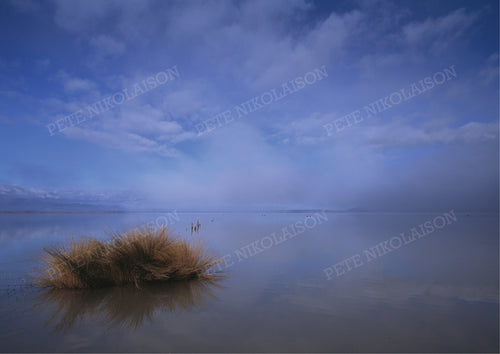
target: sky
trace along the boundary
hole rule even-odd
[[[410,211],[458,210],[465,211],[498,211],[499,173],[499,14],[498,1],[308,1],[304,0],[200,1],[55,0],[49,1],[0,1],[0,184],[57,191],[75,190],[89,194],[101,191],[139,196],[146,206],[177,209],[314,208],[341,210]]]

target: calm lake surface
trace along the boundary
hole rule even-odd
[[[444,225],[436,217],[444,213],[416,214],[353,213],[179,213],[99,214],[0,214],[1,295],[0,300],[0,347],[3,352],[392,352],[499,352],[499,297],[498,214],[456,214],[456,219]],[[224,267],[227,278],[214,284],[196,282],[169,284],[141,289],[118,288],[89,291],[50,291],[33,288],[29,281],[42,247],[70,242],[72,235],[89,235],[104,239],[107,231],[122,231],[148,222],[167,223],[186,239],[203,239],[209,249],[226,259]],[[415,227],[423,235],[425,222],[442,227],[404,244]],[[198,217],[201,222],[200,233],[191,234],[190,225]]]

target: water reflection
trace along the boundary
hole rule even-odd
[[[109,326],[109,328],[120,326],[136,329],[146,321],[150,321],[159,313],[165,311],[182,311],[200,307],[207,298],[215,298],[214,289],[223,287],[215,280],[190,280],[143,285],[140,290],[133,286],[115,287],[96,289],[54,289],[43,292],[34,299],[33,307],[39,310],[46,320],[45,325],[57,332],[65,332],[80,324],[87,322],[98,322]]]
[[[328,282],[323,269],[435,216],[431,214],[328,214],[329,222],[257,254],[253,248],[240,261],[234,252],[305,217],[301,214],[218,214],[201,214],[201,237],[220,255],[233,254],[234,264],[230,269],[230,278],[224,281],[224,289],[215,289],[209,284],[185,284],[140,290],[119,288],[88,291],[29,291],[18,284],[36,264],[35,258],[43,247],[68,241],[72,233],[106,237],[100,230],[121,230],[157,218],[155,214],[122,214],[97,216],[75,215],[11,215],[0,219],[0,258],[2,265],[0,284],[7,292],[0,292],[0,343],[3,352],[236,352],[351,352],[498,352],[498,214],[458,216],[459,222],[377,259]],[[190,239],[190,222],[200,215],[182,214],[182,235]],[[34,297],[38,297],[36,312],[31,309]],[[219,300],[210,299],[212,290]],[[47,337],[48,330],[56,332]]]

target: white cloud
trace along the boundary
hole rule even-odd
[[[425,46],[430,47],[432,52],[439,53],[448,47],[450,43],[459,38],[477,19],[477,15],[468,13],[462,8],[453,11],[447,15],[436,18],[429,18],[422,22],[412,22],[403,27],[404,38],[408,45],[415,47]]]
[[[415,147],[438,146],[452,144],[479,144],[493,141],[498,138],[498,122],[486,123],[474,121],[469,121],[461,125],[451,126],[453,119],[436,118],[430,119],[424,119],[419,115],[415,117],[397,117],[388,122],[381,121],[371,122],[362,122],[358,125],[354,125],[339,132],[333,131],[332,136],[327,135],[323,125],[331,122],[338,118],[335,114],[323,114],[315,113],[308,117],[300,119],[296,119],[289,123],[276,126],[278,133],[274,134],[268,138],[272,141],[298,145],[339,144],[347,146],[352,145],[373,147],[379,150],[392,149],[398,147],[406,147],[411,148]],[[419,125],[414,125],[418,118],[420,120]]]
[[[384,157],[405,150],[404,160],[412,158],[417,147],[438,146],[450,149],[460,144],[470,149],[499,138],[491,113],[491,86],[477,85],[478,81],[491,85],[498,76],[497,57],[487,66],[469,66],[471,58],[463,56],[471,47],[450,45],[468,37],[468,32],[477,21],[477,15],[462,9],[417,20],[409,6],[385,2],[356,2],[329,12],[309,1],[205,1],[201,2],[97,1],[53,0],[53,7],[56,24],[66,30],[63,46],[70,44],[83,50],[65,63],[53,58],[49,70],[56,65],[67,65],[57,76],[68,96],[52,92],[34,115],[56,119],[142,80],[153,73],[177,63],[181,76],[179,80],[129,101],[64,132],[66,140],[76,139],[128,152],[177,157],[176,161],[165,160],[166,166],[149,166],[152,170],[143,179],[150,195],[161,195],[163,200],[221,202],[251,203],[260,201],[338,204],[353,206],[368,192],[389,185],[393,166]],[[405,106],[348,129],[333,137],[327,137],[323,125],[394,90],[433,71],[429,67],[454,57],[459,77],[454,86],[422,96]],[[252,116],[223,127],[191,144],[196,137],[195,125],[260,93],[324,64],[329,75],[327,80],[255,112]],[[468,112],[457,112],[467,99]],[[402,120],[389,120],[397,114],[405,116]],[[442,176],[454,174],[444,166]],[[467,154],[465,161],[475,160],[474,154]],[[422,120],[411,119],[410,114],[419,114]],[[85,69],[80,63],[92,63]],[[446,53],[442,58],[431,54]],[[469,92],[458,89],[465,85]],[[71,149],[71,140],[64,145]],[[477,81],[466,80],[473,75]],[[64,96],[72,97],[63,103]]]
[[[98,33],[105,28],[109,31],[119,33],[126,37],[133,37],[137,38],[137,31],[143,27],[142,25],[148,26],[150,23],[141,21],[141,15],[153,15],[160,3],[156,2],[154,7],[151,0],[88,0],[84,1],[74,0],[52,0],[55,8],[54,19],[57,25],[69,31],[84,35],[88,35],[92,33]]]
[[[97,51],[98,55],[105,57],[106,56],[115,56],[119,55],[123,53],[125,49],[125,44],[108,35],[100,35],[90,39],[90,45]]]
[[[276,202],[283,202],[297,200],[296,196],[306,192],[305,188],[299,188],[298,173],[291,160],[281,155],[277,149],[260,138],[259,133],[255,130],[248,126],[236,125],[220,131],[204,140],[204,148],[199,157],[182,159],[178,161],[179,167],[175,170],[166,169],[159,173],[146,174],[139,187],[149,198],[162,203],[166,201],[180,205],[191,205],[198,200],[202,203],[221,206],[225,203],[249,207],[264,199]]]
[[[389,124],[375,125],[361,129],[362,136],[368,144],[372,144],[378,148],[387,149],[398,147],[416,147],[431,146],[453,144],[475,144],[493,141],[498,138],[498,123],[488,123],[470,122],[457,127],[432,127],[428,128],[422,127],[415,127],[399,122],[393,122]]]
[[[124,132],[117,129],[116,131],[106,131],[77,127],[71,127],[64,130],[64,134],[68,137],[73,139],[82,140],[108,147],[128,152],[139,153],[151,153],[166,157],[179,157],[180,153],[176,149],[168,147],[168,145],[159,143],[151,139],[146,138],[137,134]]]
[[[56,77],[63,86],[65,90],[70,93],[73,93],[77,91],[90,91],[96,89],[96,85],[92,80],[72,76],[62,70],[57,73]]]
[[[81,140],[125,151],[152,153],[167,157],[179,157],[183,154],[171,146],[181,141],[196,138],[195,134],[185,130],[178,122],[173,120],[161,110],[154,108],[149,104],[142,104],[138,102],[127,102],[125,107],[115,108],[109,112],[103,113],[77,126],[63,130],[63,134],[70,138]]]
[[[72,0],[53,0],[55,7],[55,22],[60,26],[68,30],[75,31],[80,31],[89,28],[91,29],[105,17],[109,15],[116,7],[116,2],[110,1],[88,0],[84,2]]]
[[[140,107],[131,107],[121,112],[118,117],[114,119],[117,128],[128,132],[146,135],[159,136],[167,136],[176,134],[182,132],[182,128],[179,123],[172,121],[168,121],[163,112],[148,105]],[[107,123],[110,125],[115,125],[112,123]]]

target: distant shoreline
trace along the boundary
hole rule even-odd
[[[281,214],[315,213],[320,212],[340,214],[427,214],[439,212],[439,210],[435,211],[380,211],[358,210],[333,210],[311,209],[306,210],[180,210],[182,211],[176,210],[175,213],[192,214],[200,213],[198,214],[215,213],[213,214],[228,213],[234,214],[243,213],[262,213],[263,215],[276,213]],[[106,210],[100,211],[96,210],[92,211],[65,211],[49,210],[45,211],[31,210],[0,210],[0,214],[139,214],[164,213],[172,211],[174,209],[166,209],[164,210]],[[459,214],[497,214],[497,211],[455,211]]]
[[[0,211],[0,214],[110,214],[129,213],[128,211]]]

